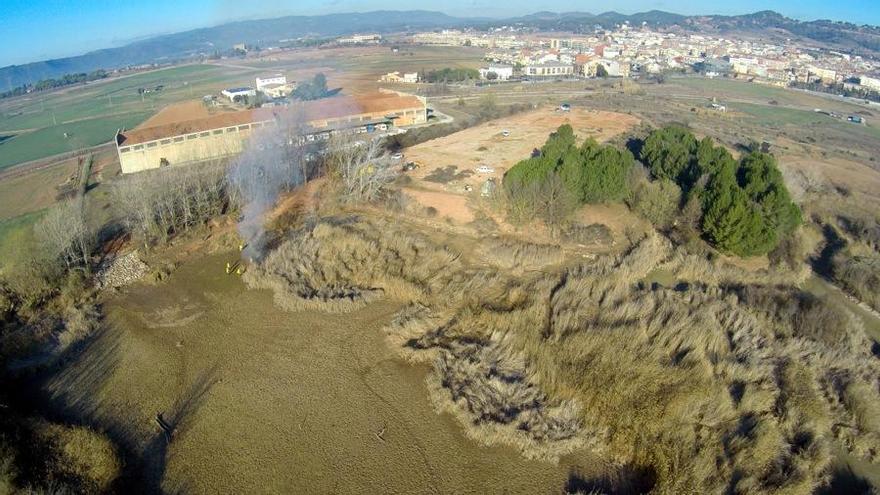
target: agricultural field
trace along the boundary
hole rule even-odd
[[[0,260],[0,274],[4,271],[5,267],[10,263],[14,263],[21,258],[24,249],[34,241],[34,231],[33,227],[43,214],[43,210],[39,210],[17,216],[0,220],[0,249],[4,255],[2,260]]]
[[[483,51],[475,49],[460,50],[447,47],[414,47],[395,54],[387,47],[361,47],[357,48],[315,49],[289,52],[252,59],[219,61],[213,64],[187,65],[114,78],[61,89],[41,95],[29,95],[0,102],[0,170],[16,164],[97,145],[109,141],[118,128],[135,128],[167,105],[185,101],[197,101],[202,95],[215,94],[227,87],[239,85],[252,85],[255,76],[269,72],[283,72],[292,80],[302,80],[324,71],[331,87],[341,87],[347,93],[372,91],[381,86],[377,81],[379,76],[390,71],[415,71],[451,67],[479,67]],[[418,91],[416,85],[397,89]],[[151,91],[142,95],[137,91],[140,87]]]
[[[389,72],[414,72],[446,68],[478,68],[483,62],[484,50],[475,48],[418,46],[403,46],[398,53],[392,53],[390,46],[376,46],[301,50],[275,54],[269,53],[258,58],[238,61],[218,61],[218,65],[244,69],[258,69],[263,72],[280,72],[286,74],[289,79],[300,80],[311,77],[318,72],[326,74],[330,88],[342,87],[345,93],[370,92],[379,87],[393,87],[402,91],[417,92],[422,85],[407,84],[391,85],[378,82],[379,77]]]
[[[118,129],[134,127],[150,116],[150,112],[136,112],[123,115],[88,119],[51,126],[32,131],[19,134],[0,145],[0,170],[17,164],[64,153],[74,151],[104,143],[112,139]]]
[[[93,146],[110,141],[117,129],[135,127],[164,106],[184,100],[197,99],[206,94],[214,94],[231,85],[240,84],[252,84],[252,76],[259,71],[206,65],[188,65],[137,74],[61,89],[40,95],[18,97],[0,103],[0,134],[10,137],[0,142],[0,170],[15,164],[82,148]],[[163,89],[140,95],[138,88],[154,89],[161,85]]]

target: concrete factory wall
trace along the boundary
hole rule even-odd
[[[316,138],[328,138],[328,132],[365,132],[380,124],[383,131],[386,125],[400,127],[427,123],[427,112],[424,98],[390,91],[382,91],[373,95],[356,97],[337,97],[307,103],[293,110],[283,109],[261,109],[223,113],[205,118],[119,132],[116,137],[117,149],[122,173],[132,173],[155,168],[165,165],[176,165],[217,159],[240,153],[253,130],[268,125],[275,125],[283,116],[284,112],[297,111],[306,119]]]
[[[252,133],[250,128],[239,130],[239,126],[219,129],[159,140],[121,148],[119,150],[119,158],[123,174],[158,168],[164,164],[175,165],[198,161],[205,161],[233,155],[242,152],[245,141]]]

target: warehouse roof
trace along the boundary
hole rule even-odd
[[[398,111],[424,108],[424,102],[415,96],[392,93],[373,93],[368,95],[350,96],[340,96],[295,104],[288,108],[278,107],[222,113],[208,117],[143,128],[122,131],[116,138],[119,145],[133,145],[155,140],[210,130],[282,118],[286,112],[301,112],[307,122],[322,125],[325,120],[365,114],[390,113]]]

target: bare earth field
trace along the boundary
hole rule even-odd
[[[233,254],[191,258],[160,285],[137,285],[107,303],[108,329],[69,368],[49,385],[52,392],[77,412],[114,426],[110,431],[125,438],[131,450],[148,452],[152,485],[171,492],[211,493],[556,493],[566,480],[575,460],[567,457],[558,464],[526,460],[513,448],[483,448],[464,436],[459,425],[449,416],[435,414],[424,383],[427,370],[395,359],[380,329],[401,306],[387,299],[345,316],[314,312],[285,313],[275,307],[270,291],[247,290],[237,276],[224,274],[223,265]],[[167,449],[154,419],[158,412],[179,424],[177,436]]]
[[[567,113],[556,111],[553,107],[545,106],[536,110],[492,121],[405,149],[405,161],[416,161],[421,167],[407,174],[415,180],[405,192],[426,207],[434,208],[439,218],[449,218],[459,224],[474,221],[474,203],[480,196],[480,188],[488,178],[493,177],[500,186],[505,172],[518,162],[530,156],[533,150],[542,146],[549,134],[564,124],[570,124],[580,139],[593,138],[601,142],[623,133],[639,123],[637,118],[625,114],[576,108]],[[486,165],[494,169],[493,173],[477,173],[475,167]],[[592,214],[587,216],[599,218],[599,208],[590,207]],[[505,129],[511,134],[507,138],[501,134]],[[465,190],[465,185],[472,187],[470,193]]]
[[[166,106],[154,115],[140,124],[137,128],[147,128],[208,117],[224,110],[220,107],[210,108],[203,104],[201,100],[193,100],[176,103]]]

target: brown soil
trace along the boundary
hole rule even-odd
[[[569,113],[559,112],[551,107],[543,107],[537,110],[495,120],[440,138],[423,143],[406,150],[406,160],[420,162],[421,168],[411,173],[413,179],[423,179],[436,169],[453,165],[462,170],[473,170],[477,165],[485,164],[495,169],[494,174],[476,174],[460,183],[478,186],[487,178],[493,176],[500,180],[506,170],[527,157],[545,142],[549,134],[565,123],[570,124],[581,139],[592,137],[602,142],[625,131],[640,122],[637,118],[629,115],[610,112],[575,109]],[[506,129],[511,134],[506,138],[500,134]]]
[[[404,191],[420,202],[423,206],[436,208],[440,218],[447,217],[458,223],[467,223],[474,220],[474,212],[467,198],[479,199],[481,185],[490,177],[494,177],[499,186],[506,170],[527,157],[545,142],[548,135],[563,124],[569,123],[581,139],[591,137],[603,142],[637,125],[639,120],[629,115],[610,112],[575,109],[569,113],[558,112],[552,107],[543,107],[537,110],[488,122],[447,136],[426,142],[405,150],[405,161],[414,161],[420,164],[420,168],[407,174],[414,179],[413,186]],[[494,168],[494,173],[476,173],[474,168],[484,164]],[[454,179],[446,181],[430,180],[436,177],[455,175]],[[511,134],[505,138],[501,134],[504,129]],[[467,192],[464,186],[470,186],[472,190]],[[622,226],[615,231],[624,232]]]
[[[622,245],[628,234],[634,235],[643,234],[652,230],[650,223],[630,211],[628,207],[621,203],[603,205],[584,205],[576,215],[576,220],[583,225],[601,224],[606,226],[611,230],[614,240],[613,245]]]
[[[475,216],[473,210],[467,205],[467,197],[462,195],[449,192],[437,191],[430,191],[418,189],[406,188],[402,190],[408,195],[415,199],[426,208],[430,207],[436,209],[436,216],[441,219],[448,218],[460,224],[468,223],[474,220]]]
[[[866,165],[853,161],[835,157],[820,157],[804,154],[784,154],[780,160],[780,165],[783,169],[802,170],[820,177],[830,185],[846,188],[853,192],[858,192],[877,198],[880,190],[880,173]]]
[[[204,104],[199,99],[194,101],[186,101],[169,105],[165,107],[135,128],[142,129],[209,117],[227,111],[221,107],[214,107],[210,108]]]
[[[343,316],[316,312],[284,313],[275,307],[269,291],[247,290],[238,277],[224,274],[223,264],[238,253],[190,258],[163,285],[138,285],[107,303],[109,329],[49,385],[52,391],[86,416],[99,419],[118,435],[123,432],[136,451],[145,448],[152,454],[149,470],[164,490],[197,493],[239,492],[308,493],[326,492],[341,493],[558,493],[575,461],[595,469],[583,456],[564,458],[560,465],[523,459],[514,449],[481,447],[467,438],[451,417],[434,413],[424,384],[427,369],[396,361],[380,330],[400,305],[387,300]],[[154,417],[160,411],[167,417],[179,418],[178,434],[165,451]]]

